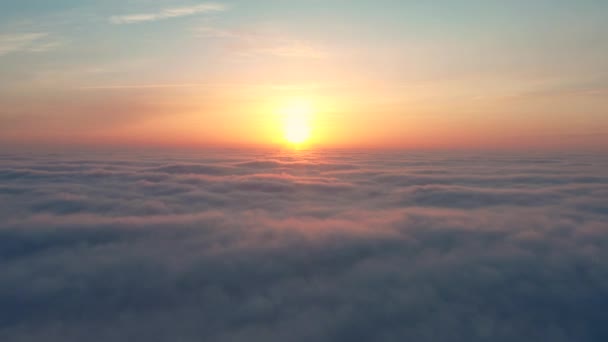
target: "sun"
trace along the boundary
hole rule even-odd
[[[289,117],[285,119],[285,124],[284,131],[285,138],[289,143],[296,144],[300,144],[305,142],[309,139],[310,135],[310,128],[308,124],[304,118],[295,116],[293,117]]]
[[[300,101],[292,101],[281,109],[283,120],[284,137],[287,142],[296,145],[300,145],[307,142],[310,138],[311,134],[311,127],[310,122],[313,111],[311,106],[308,102],[299,100]]]

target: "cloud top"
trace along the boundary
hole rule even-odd
[[[539,341],[601,341],[608,336],[604,318],[608,295],[608,180],[608,159],[602,155],[516,155],[416,153],[220,151],[216,152],[139,154],[132,153],[0,154],[0,319],[1,341],[129,341],[287,341]]]

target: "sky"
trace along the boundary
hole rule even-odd
[[[608,145],[608,21],[608,2],[598,0],[476,1],[340,0],[173,1],[159,0],[25,0],[0,3],[0,141],[4,146],[97,145],[179,146],[285,146],[284,117],[306,108],[307,146],[326,147],[436,148],[601,149]]]

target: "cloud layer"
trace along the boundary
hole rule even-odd
[[[595,341],[608,339],[605,314],[608,300],[608,159],[600,155],[514,155],[415,153],[223,151],[185,154],[2,154],[0,162],[0,341],[170,341]]]

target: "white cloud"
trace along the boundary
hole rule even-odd
[[[114,24],[130,24],[167,19],[205,13],[226,11],[227,7],[226,5],[218,3],[204,3],[202,4],[185,7],[170,8],[164,9],[154,13],[142,13],[126,15],[114,16],[110,17],[110,22]]]

